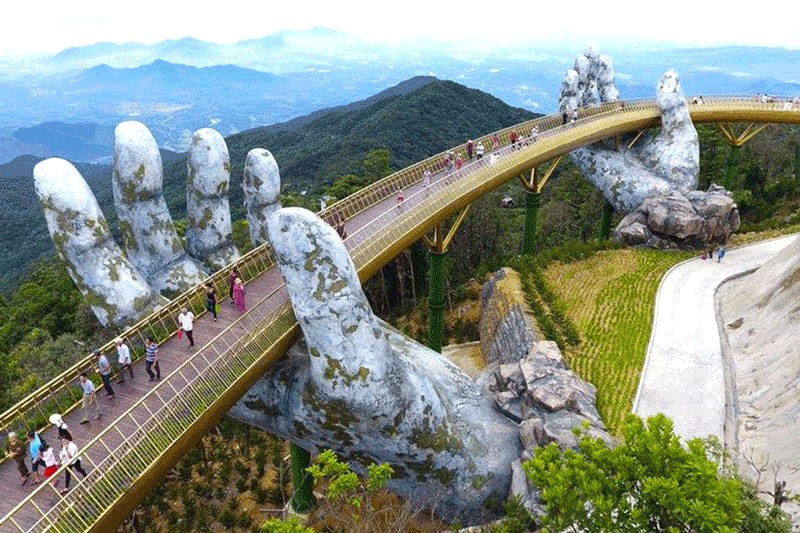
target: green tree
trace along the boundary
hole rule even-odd
[[[562,455],[555,443],[537,450],[533,458],[525,464],[526,472],[535,485],[541,489],[547,512],[544,521],[547,531],[578,530],[588,532],[663,532],[721,533],[738,531],[742,516],[739,503],[741,485],[737,479],[718,475],[719,464],[710,459],[705,442],[699,439],[689,440],[684,448],[674,433],[671,421],[663,415],[656,415],[645,422],[633,415],[628,415],[622,427],[623,443],[610,449],[602,439],[581,438],[578,452],[567,449]]]

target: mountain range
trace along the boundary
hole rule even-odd
[[[296,118],[288,122],[249,130],[226,137],[231,159],[230,201],[234,220],[244,217],[241,183],[246,152],[256,147],[271,150],[279,165],[284,192],[298,193],[305,188],[317,195],[335,180],[347,174],[363,175],[362,162],[372,150],[386,149],[390,153],[390,169],[396,170],[441,151],[457,143],[535,117],[530,111],[509,106],[491,95],[451,82],[429,77],[413,78],[363,100]],[[33,185],[33,168],[42,158],[26,155],[0,166],[0,212],[0,288],[13,287],[34,260],[52,252],[53,247]],[[186,217],[186,155],[162,150],[164,173],[163,189],[174,220]],[[112,229],[117,227],[111,185],[112,166],[105,164],[75,163],[94,193]],[[90,128],[82,127],[87,136],[97,134]]]
[[[146,123],[161,146],[174,151],[185,151],[191,132],[209,125],[228,135],[256,127],[281,123],[315,111],[364,99],[414,76],[434,76],[487,92],[513,106],[544,113],[555,111],[561,79],[586,44],[544,46],[514,42],[503,47],[413,40],[396,45],[377,43],[325,28],[314,28],[306,31],[287,30],[226,45],[188,38],[153,43],[103,43],[66,49],[53,56],[14,62],[0,60],[0,163],[22,154],[51,155],[65,149],[64,138],[81,139],[87,122],[102,133],[131,118]],[[791,95],[800,94],[800,51],[760,47],[683,48],[609,43],[599,49],[614,60],[617,84],[623,98],[653,97],[659,76],[668,68],[678,69],[686,94],[737,94],[768,93]],[[76,160],[91,162],[107,161],[111,150],[103,151],[88,138],[85,151],[69,149]],[[63,124],[61,131],[39,125],[54,122]]]

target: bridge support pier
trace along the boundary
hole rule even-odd
[[[303,513],[309,510],[313,504],[313,480],[310,474],[305,471],[310,465],[310,453],[293,443],[290,443],[290,452],[293,490],[292,509],[299,513]]]
[[[457,230],[463,222],[469,209],[468,205],[459,215],[445,236],[442,224],[437,224],[434,228],[432,236],[423,235],[423,241],[429,251],[429,278],[428,282],[429,290],[428,347],[440,353],[443,345],[444,279],[444,259],[449,249],[450,244]]]
[[[605,198],[602,209],[599,233],[599,238],[602,240],[608,240],[610,237],[612,217],[615,211],[614,207]]]
[[[540,205],[540,195],[546,182],[553,176],[563,157],[563,154],[554,159],[551,165],[541,176],[537,168],[531,169],[530,178],[520,174],[519,178],[526,192],[526,215],[524,225],[521,249],[521,254],[533,256],[536,250],[536,235],[538,212]]]
[[[762,124],[758,126],[754,123],[749,124],[741,134],[736,134],[727,123],[718,123],[718,128],[727,142],[732,147],[727,160],[725,182],[722,186],[731,191],[735,185],[735,174],[738,163],[738,158],[741,147],[754,136],[765,128],[768,124]]]

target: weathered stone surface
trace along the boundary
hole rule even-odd
[[[505,268],[497,272],[484,284],[481,296],[482,311],[479,326],[482,353],[486,362],[515,363],[526,356],[530,347],[537,339],[534,319],[523,297],[519,275],[514,270]]]
[[[70,275],[102,324],[122,324],[152,310],[161,300],[150,288],[145,280],[126,258],[110,234],[108,225],[93,194],[82,177],[72,164],[62,159],[51,158],[37,164],[34,169],[34,182],[36,191],[44,210],[45,217],[56,251],[66,264]]]
[[[631,245],[661,248],[700,248],[725,242],[730,233],[739,227],[738,212],[732,200],[725,200],[725,194],[713,195],[696,191],[699,168],[699,144],[696,130],[693,126],[677,72],[669,69],[659,80],[656,96],[661,114],[661,127],[656,135],[646,134],[630,148],[624,148],[633,137],[621,139],[619,151],[605,141],[572,151],[571,157],[587,179],[597,186],[618,212],[628,214],[615,233],[617,239]],[[570,111],[578,106],[589,106],[618,100],[611,63],[598,55],[596,50],[591,47],[576,60],[575,67],[566,73],[562,83],[560,109]],[[644,218],[636,210],[645,212]]]
[[[230,160],[227,147],[223,137],[215,129],[203,128],[193,134],[187,162],[188,169],[186,190],[188,222],[186,233],[187,250],[194,259],[203,262],[212,270],[217,271],[241,257],[232,240],[231,220],[228,193],[230,174]]]
[[[285,360],[274,366],[231,410],[233,417],[264,428],[314,452],[330,447],[360,471],[370,462],[389,462],[398,475],[388,483],[392,489],[421,503],[436,504],[437,512],[447,519],[470,523],[483,520],[486,500],[506,498],[511,482],[510,464],[521,454],[517,425],[497,412],[491,401],[474,381],[439,354],[407,338],[375,317],[369,308],[354,267],[337,233],[312,213],[302,209],[281,209],[267,221],[268,234],[307,344],[298,344]]]
[[[642,245],[653,248],[702,249],[709,246],[724,244],[733,232],[737,230],[740,224],[738,210],[730,192],[723,188],[712,184],[707,192],[693,191],[686,195],[673,191],[664,195],[647,198],[639,208],[622,219],[614,233],[614,239],[629,245]]]
[[[115,205],[128,257],[131,263],[148,281],[150,285],[161,291],[182,292],[205,278],[204,270],[187,256],[175,229],[162,193],[162,165],[161,156],[155,140],[145,125],[134,121],[120,123],[115,129],[112,183]]]
[[[253,149],[248,153],[245,164],[242,187],[244,194],[244,201],[247,213],[251,242],[257,246],[267,241],[267,219],[279,209],[280,177],[277,163],[272,155],[268,150],[260,149]]]

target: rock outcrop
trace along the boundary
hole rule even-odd
[[[128,258],[137,270],[159,291],[181,292],[202,281],[206,276],[201,266],[188,257],[176,232],[162,193],[163,176],[161,155],[155,139],[145,125],[134,121],[120,123],[115,129],[112,183],[115,205]]]
[[[624,217],[615,230],[613,238],[628,245],[652,248],[667,248],[700,249],[709,246],[724,244],[730,236],[740,225],[739,215],[730,192],[722,187],[712,184],[707,192],[692,191],[684,195],[676,191],[649,197],[633,212]]]
[[[688,198],[693,205],[714,203],[716,215],[709,217],[697,212],[693,221],[686,218],[689,211],[673,224],[667,223],[659,227],[642,228],[646,220],[640,214],[625,222],[626,229],[619,231],[620,238],[626,242],[663,248],[703,247],[725,241],[732,231],[738,229],[738,211],[731,195],[718,195],[708,201],[701,197],[707,193],[696,192],[699,170],[699,145],[697,133],[692,123],[677,72],[668,69],[659,80],[656,96],[661,115],[661,127],[657,134],[645,135],[631,147],[624,148],[634,138],[623,139],[618,150],[605,141],[572,151],[571,157],[586,178],[598,188],[616,211],[627,214],[635,213],[639,210],[681,212],[687,203],[681,198]],[[618,101],[619,94],[614,85],[614,75],[612,62],[591,46],[576,61],[574,67],[565,74],[561,89],[560,110],[568,113],[577,108]],[[648,206],[642,206],[647,200],[652,200]],[[677,233],[670,233],[674,227]]]
[[[511,464],[521,452],[517,425],[495,409],[490,398],[464,372],[437,353],[409,339],[375,317],[366,300],[355,269],[340,238],[333,229],[307,210],[289,208],[279,211],[267,221],[269,236],[305,339],[267,373],[232,409],[231,414],[236,418],[265,429],[314,452],[330,447],[359,471],[371,462],[390,463],[397,475],[388,483],[391,489],[421,504],[432,505],[446,519],[471,524],[485,519],[494,512],[486,509],[487,502],[505,500],[511,483]]]
[[[239,258],[240,254],[232,240],[231,219],[228,192],[230,176],[230,161],[227,146],[221,134],[211,128],[203,128],[193,134],[188,157],[188,166],[186,190],[188,221],[186,232],[187,250],[194,259],[203,262],[213,271],[223,268]]]
[[[519,274],[511,268],[505,268],[493,274],[483,286],[481,294],[481,316],[479,324],[482,357],[486,363],[515,363],[526,356],[530,347],[538,338],[534,323],[522,292]]]
[[[43,207],[46,221],[57,253],[65,261],[69,274],[93,310],[101,324],[106,325],[131,320],[151,311],[162,300],[148,285],[145,279],[130,263],[112,237],[107,223],[93,194],[80,174],[70,162],[57,158],[51,158],[37,164],[33,171],[35,189]]]
[[[244,201],[247,213],[251,242],[257,246],[267,241],[267,218],[279,209],[280,177],[277,163],[271,153],[264,149],[253,149],[248,154],[246,159],[242,184],[244,195]]]

